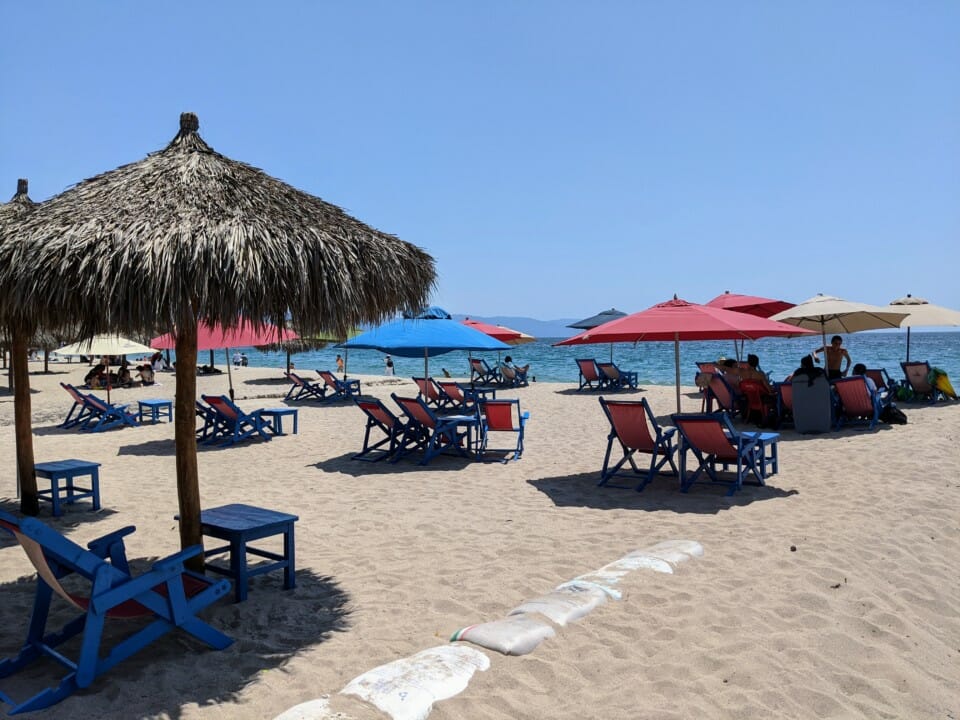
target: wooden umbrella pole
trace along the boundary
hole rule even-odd
[[[14,385],[14,407],[16,454],[19,489],[21,493],[21,513],[30,516],[36,516],[39,512],[39,505],[31,427],[31,405],[28,362],[28,348],[29,334],[14,328],[11,346],[11,373]]]
[[[675,332],[675,374],[676,396],[676,403],[677,411],[679,414],[681,410],[680,379],[680,361],[679,338],[679,334]]]
[[[200,520],[200,500],[196,443],[196,409],[197,331],[195,319],[191,316],[187,321],[179,323],[176,341],[176,351],[175,434],[177,486],[180,517],[179,526],[182,550],[202,543]],[[202,572],[204,563],[202,554],[186,561],[190,569]]]
[[[229,354],[230,349],[225,347],[225,356],[227,369],[229,390],[229,396],[232,403],[235,399],[235,396],[232,378],[232,373],[231,368],[232,366]]]

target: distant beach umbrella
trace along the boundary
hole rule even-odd
[[[627,313],[611,308],[567,326],[576,329],[584,329],[588,330],[613,320],[627,316]]]
[[[675,350],[676,396],[677,412],[680,412],[680,341],[692,340],[753,339],[779,336],[784,337],[811,332],[756,316],[688,302],[675,296],[672,300],[655,305],[643,311],[614,320],[557,343],[559,346],[614,342],[673,341]]]
[[[851,333],[869,330],[899,327],[907,312],[894,310],[888,306],[884,307],[844,300],[837,297],[819,294],[787,310],[772,315],[769,319],[820,332],[825,346],[827,334]]]
[[[767,298],[733,293],[727,291],[707,302],[706,306],[719,308],[753,315],[765,318],[794,307],[794,303]],[[745,341],[741,340],[739,346],[733,341],[738,360],[742,357],[743,345]]]
[[[761,317],[768,318],[775,314],[793,308],[794,304],[786,301],[754,296],[738,294],[727,291],[704,304],[707,306],[741,312]]]
[[[28,359],[29,355],[29,342],[37,325],[32,318],[10,314],[0,304],[0,324],[4,325],[10,337],[10,376],[13,384],[14,398],[14,425],[18,483],[17,488],[21,495],[21,511],[28,515],[37,515],[39,511],[32,436],[31,406]],[[8,203],[0,204],[0,246],[11,246],[20,242],[18,235],[9,229],[34,211],[36,204],[28,196],[28,180],[19,178],[16,193]]]
[[[41,205],[26,219],[0,231],[0,311],[53,324],[64,319],[77,320],[86,336],[101,332],[176,332],[177,376],[175,408],[176,466],[183,546],[201,543],[195,424],[197,322],[235,327],[244,316],[255,326],[268,322],[284,328],[288,322],[302,333],[345,332],[354,325],[380,322],[404,308],[421,306],[435,283],[434,260],[418,247],[364,224],[333,205],[286,184],[253,167],[216,153],[198,134],[199,121],[193,113],[183,113],[178,133],[167,147],[141,160],[83,181]],[[14,234],[22,240],[13,247],[5,239]]]
[[[627,316],[627,313],[611,308],[567,326],[571,328],[589,330],[614,320]],[[610,343],[610,362],[613,363],[613,343]]]
[[[892,301],[888,305],[898,311],[905,311],[909,313],[899,326],[907,328],[906,361],[910,361],[910,333],[912,327],[960,326],[960,312],[930,303],[927,300],[909,295]]]
[[[424,357],[424,377],[429,377],[429,357],[457,350],[508,350],[510,346],[486,334],[455,320],[442,308],[430,307],[425,310],[382,325],[339,344],[335,347],[350,349],[374,349],[397,356],[410,358]]]

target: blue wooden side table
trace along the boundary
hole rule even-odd
[[[284,416],[292,416],[293,420],[292,434],[298,434],[298,408],[281,407],[283,408],[269,408],[260,410],[260,415],[273,419],[267,423],[266,428],[275,435],[284,435],[282,421]]]
[[[171,423],[173,420],[172,406],[173,404],[171,400],[157,399],[138,400],[139,418],[141,425],[144,421],[145,411],[149,411],[151,420],[154,424],[158,422],[162,413]]]
[[[51,489],[38,490],[38,499],[50,502],[52,506],[52,516],[62,516],[62,504],[72,504],[81,499],[92,498],[92,510],[99,510],[101,506],[99,490],[99,471],[100,463],[75,459],[35,463],[36,476],[50,479]],[[80,487],[74,483],[76,477],[90,475],[91,480],[89,488]],[[65,493],[66,499],[61,502],[61,493]]]
[[[205,551],[205,558],[229,552],[229,567],[208,564],[205,569],[233,578],[235,582],[235,602],[241,602],[247,598],[249,578],[279,569],[284,570],[284,589],[295,588],[295,557],[294,524],[299,518],[294,515],[243,504],[232,504],[201,511],[201,531],[205,535],[228,541],[228,545]],[[278,554],[249,546],[248,542],[283,534],[283,553]],[[248,567],[247,560],[248,554],[269,559],[274,562]]]
[[[760,473],[762,478],[766,478],[777,473],[779,469],[778,448],[778,444],[780,437],[780,433],[770,432],[762,432],[760,433],[753,433],[757,438],[757,449],[759,456]]]

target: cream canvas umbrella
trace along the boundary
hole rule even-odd
[[[202,544],[195,426],[197,326],[200,322],[234,328],[242,317],[283,328],[290,324],[303,333],[332,332],[339,336],[358,324],[381,322],[401,310],[425,304],[436,278],[434,259],[417,246],[364,224],[334,205],[291,186],[258,169],[215,152],[199,135],[199,120],[194,113],[182,113],[178,133],[166,147],[140,160],[87,179],[37,206],[24,220],[0,224],[0,317],[52,326],[75,320],[84,336],[104,332],[177,332],[175,419],[176,474],[182,547]]]
[[[84,340],[61,347],[53,351],[56,354],[68,356],[118,356],[136,354],[154,354],[155,349],[124,337],[107,334],[101,334],[89,339]]]
[[[825,346],[827,334],[851,333],[869,330],[899,327],[907,312],[890,309],[889,306],[877,306],[845,300],[837,297],[819,294],[793,307],[773,315],[769,319],[806,329],[820,332]]]
[[[910,333],[912,327],[960,326],[960,312],[944,307],[932,304],[924,299],[908,295],[890,302],[889,307],[909,313],[899,326],[907,328],[906,361],[910,361]]]
[[[150,347],[116,335],[101,334],[88,339],[61,347],[54,351],[57,355],[74,356],[124,356],[130,354],[152,354],[155,350]],[[109,367],[109,360],[106,368],[107,380],[107,402],[110,403],[110,395],[111,387]]]

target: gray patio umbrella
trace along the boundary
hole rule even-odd
[[[135,162],[83,181],[39,206],[27,219],[0,234],[0,311],[50,324],[65,318],[77,321],[84,337],[105,331],[135,334],[177,332],[175,443],[181,541],[184,547],[201,542],[195,424],[197,325],[200,321],[232,328],[245,316],[254,324],[268,322],[282,328],[292,323],[302,333],[333,332],[341,336],[357,324],[381,322],[404,308],[421,306],[435,283],[434,259],[419,248],[358,221],[336,206],[279,181],[260,170],[217,153],[200,138],[198,116],[184,112],[177,135],[165,148]],[[12,233],[23,242],[3,242]]]
[[[909,312],[908,316],[901,322],[900,327],[907,327],[906,361],[910,361],[910,335],[912,327],[927,326],[960,326],[960,312],[940,306],[931,304],[927,300],[907,294],[906,296],[892,301],[888,304],[893,310]]]
[[[28,345],[36,324],[29,318],[18,318],[7,315],[0,307],[0,317],[10,337],[11,345],[11,376],[14,394],[14,417],[18,491],[22,491],[21,500],[21,512],[35,516],[39,511],[32,439],[31,405],[28,362]],[[32,212],[36,205],[28,196],[28,180],[19,178],[16,193],[8,203],[0,205],[0,244],[12,244],[18,242],[16,234],[7,235],[7,230]]]
[[[611,308],[567,326],[574,329],[589,330],[616,319],[627,316],[627,313]],[[610,350],[610,362],[613,363],[613,343],[611,342],[609,346]]]

